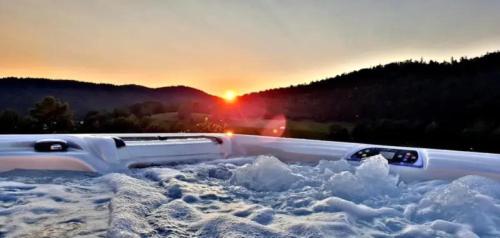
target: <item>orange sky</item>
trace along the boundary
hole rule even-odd
[[[216,95],[223,95],[229,88],[239,94],[269,88],[309,82],[364,67],[408,58],[446,60],[452,57],[475,56],[500,49],[500,13],[500,1],[467,1],[463,0],[399,2],[391,1],[310,1],[225,1],[221,0],[205,1],[183,0],[173,1],[91,0],[87,1],[27,0],[12,1],[0,0],[0,76],[23,76],[73,79],[85,81],[121,84],[138,84],[154,87],[174,85],[185,85],[195,87]]]

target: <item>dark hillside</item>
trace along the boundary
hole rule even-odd
[[[195,89],[179,86],[154,89],[133,85],[120,86],[63,80],[0,78],[0,110],[11,108],[23,113],[46,96],[52,96],[63,101],[50,99],[40,106],[40,113],[47,108],[65,108],[65,101],[76,115],[73,120],[69,114],[62,114],[60,120],[68,127],[45,130],[53,115],[49,113],[34,114],[24,119],[9,110],[0,115],[0,121],[5,121],[0,132],[11,133],[56,132],[60,131],[79,132],[158,132],[201,131],[220,132],[229,129],[237,133],[260,134],[280,118],[286,121],[286,126],[279,125],[273,130],[284,136],[293,137],[428,147],[495,152],[500,152],[500,51],[471,59],[462,58],[445,62],[404,61],[360,70],[307,84],[263,91],[242,96],[233,104],[222,104],[220,99]],[[34,130],[30,125],[39,125]]]
[[[164,103],[166,105],[177,104],[189,101],[198,101],[206,103],[213,103],[218,99],[197,89],[181,86],[165,87],[156,89],[133,85],[118,86],[109,84],[98,84],[67,80],[53,80],[33,78],[2,78],[0,81],[0,110],[9,108],[24,113],[36,102],[49,95],[63,100],[69,103],[77,115],[85,115],[88,111],[99,110],[110,110],[148,101],[156,101]]]
[[[382,65],[345,74],[304,85],[268,90],[244,96],[241,100],[247,109],[249,116],[264,115],[268,117],[283,113],[288,119],[307,119],[317,121],[341,121],[355,123],[356,126],[352,132],[352,140],[366,142],[415,145],[467,149],[479,148],[500,151],[500,52],[486,54],[481,57],[469,59],[464,58],[441,63],[437,62],[407,61]]]

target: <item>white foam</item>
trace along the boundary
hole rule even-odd
[[[326,188],[332,191],[333,194],[340,197],[356,201],[360,201],[378,196],[395,195],[399,192],[397,185],[398,181],[398,176],[389,174],[389,167],[386,159],[378,155],[365,160],[359,167],[355,168],[355,172],[353,173],[349,171],[342,171],[335,173],[328,179],[328,183],[326,184]]]
[[[351,216],[362,219],[371,219],[375,217],[384,216],[399,216],[400,214],[397,210],[390,208],[385,207],[379,208],[372,208],[362,204],[356,204],[350,201],[345,200],[337,197],[330,197],[323,200],[317,202],[312,206],[312,210],[316,212],[344,212]]]
[[[167,198],[163,195],[161,191],[152,186],[150,182],[141,180],[122,174],[110,174],[103,176],[102,180],[107,182],[113,189],[115,194],[111,201],[111,209],[112,215],[109,228],[107,233],[108,237],[133,237],[148,236],[154,234],[154,230],[145,218],[151,211],[150,208],[159,206],[162,204],[167,202]]]
[[[369,158],[355,168],[345,161],[322,161],[316,166],[284,164],[276,158],[268,156],[255,157],[213,161],[201,164],[179,165],[173,167],[138,169],[129,174],[111,174],[97,178],[67,179],[63,175],[55,178],[32,177],[0,178],[0,225],[0,236],[19,236],[45,233],[54,236],[63,234],[120,237],[355,237],[500,237],[500,182],[476,176],[463,177],[454,181],[431,181],[407,184],[398,183],[398,176],[390,173],[386,160],[380,157]]]
[[[467,176],[456,180],[449,184],[437,187],[423,196],[412,212],[406,214],[416,220],[423,220],[427,221],[437,219],[441,219],[470,225],[474,231],[480,234],[499,234],[500,230],[498,226],[500,223],[500,207],[499,198],[500,184],[489,179],[475,176]]]
[[[231,180],[234,184],[241,185],[257,191],[282,191],[287,189],[303,177],[294,174],[288,166],[274,157],[268,156],[260,156],[251,164],[247,164],[234,170]]]
[[[22,175],[14,176],[0,177],[0,237],[60,237],[65,236],[69,237],[100,236],[105,235],[109,216],[108,206],[112,193],[106,184],[96,182],[94,178],[74,175],[56,175],[48,173],[41,176],[22,173]]]

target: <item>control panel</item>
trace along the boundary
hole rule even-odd
[[[405,149],[401,149],[385,148],[371,147],[373,148],[365,148],[358,151],[351,155],[347,160],[356,161],[361,161],[369,157],[380,155],[386,159],[389,164],[416,167],[423,167],[422,162],[419,158],[418,152],[414,150]]]

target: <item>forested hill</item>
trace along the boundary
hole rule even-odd
[[[263,108],[268,117],[278,114],[283,114],[290,119],[308,119],[316,121],[342,121],[354,123],[356,127],[353,133],[353,139],[360,138],[364,141],[382,143],[400,143],[406,140],[416,141],[420,144],[424,144],[427,137],[431,140],[451,141],[461,137],[473,138],[480,137],[483,143],[495,143],[492,138],[500,139],[500,52],[494,52],[477,58],[453,60],[446,62],[407,61],[377,66],[302,85],[264,91],[247,95],[241,98],[249,114],[255,114]],[[430,145],[437,146],[434,141]],[[487,138],[491,142],[484,142]],[[451,144],[462,143],[458,141]]]
[[[10,111],[0,112],[0,132],[8,133],[93,132],[161,132],[200,131],[221,132],[229,128],[236,133],[262,134],[262,126],[268,128],[267,124],[274,123],[273,117],[286,118],[287,124],[278,128],[284,130],[282,136],[385,144],[500,152],[500,51],[471,59],[453,59],[449,62],[406,61],[377,66],[302,85],[263,91],[242,96],[233,104],[219,104],[220,99],[195,89],[181,86],[153,89],[134,85],[120,86],[61,80],[0,78],[0,111],[10,108],[22,113],[35,106],[37,110],[31,111],[28,117],[21,117]],[[63,123],[58,123],[67,127],[49,128],[56,115]],[[50,98],[34,105],[46,96],[53,96],[63,102]],[[74,117],[66,111],[59,108],[68,109],[76,113]],[[127,110],[112,110],[123,107]],[[108,112],[94,112],[104,110]]]
[[[273,89],[247,95],[242,98],[244,102],[266,101],[272,109],[272,113],[284,113],[293,118],[305,118],[319,120],[347,120],[383,118],[416,120],[421,119],[449,119],[460,120],[470,118],[498,118],[500,114],[500,51],[471,59],[462,59],[444,63],[432,62],[406,61],[373,67],[302,85],[293,86],[285,88]]]
[[[67,80],[52,80],[36,78],[0,78],[0,110],[9,108],[19,112],[24,113],[36,103],[46,96],[53,96],[67,102],[71,105],[71,109],[78,115],[83,115],[89,111],[100,110],[110,110],[148,101],[154,101],[161,102],[166,105],[173,104],[178,104],[188,101],[197,101],[205,103],[209,103],[218,99],[197,89],[182,86],[178,86],[158,88],[150,88],[134,85],[129,85],[119,86],[108,84],[98,84]]]

